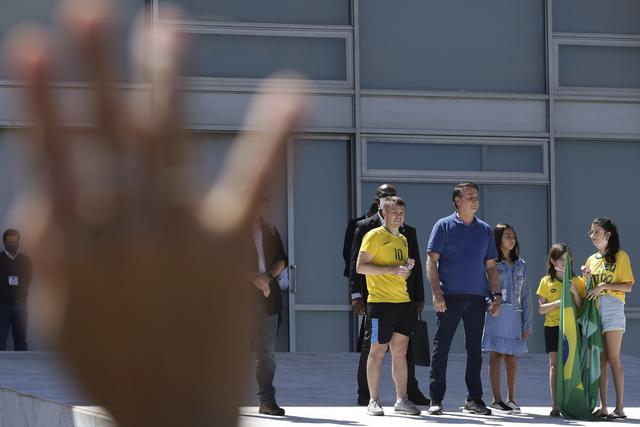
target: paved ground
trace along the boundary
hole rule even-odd
[[[440,425],[481,424],[488,426],[518,424],[571,425],[588,425],[592,423],[551,418],[547,416],[550,408],[547,380],[547,355],[526,355],[519,360],[517,401],[522,405],[524,414],[519,416],[502,416],[482,417],[463,414],[460,409],[467,391],[464,382],[465,356],[457,354],[450,355],[448,378],[448,389],[444,402],[446,414],[440,418],[423,415],[418,417],[396,416],[389,409],[395,399],[387,354],[384,367],[381,399],[387,410],[387,417],[366,417],[365,408],[355,406],[355,376],[358,354],[348,353],[327,354],[283,353],[277,355],[278,365],[276,376],[279,403],[288,411],[285,418],[267,417],[258,415],[254,397],[255,389],[249,392],[245,407],[241,408],[241,427],[254,427],[285,426],[291,424],[303,426],[407,426],[427,422],[436,422]],[[66,405],[86,407],[92,405],[68,374],[57,357],[49,353],[17,353],[7,352],[0,354],[0,386]],[[640,358],[623,356],[626,373],[625,399],[629,418],[623,422],[627,424],[640,424]],[[417,376],[423,391],[427,392],[428,368],[417,367]],[[490,389],[485,369],[483,373],[484,380],[485,400],[490,400]],[[611,405],[615,395],[611,389]],[[611,425],[610,421],[598,425]]]

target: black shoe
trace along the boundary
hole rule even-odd
[[[358,406],[368,406],[368,405],[370,401],[370,397],[368,396],[358,395],[357,402]]]
[[[471,401],[466,401],[463,408],[463,412],[481,415],[490,415],[492,414],[491,410],[487,408],[484,402],[480,399],[475,399]]]
[[[490,407],[491,408],[500,412],[505,413],[512,413],[514,412],[513,408],[512,408],[501,400],[499,401],[495,401],[495,400],[491,402]]]
[[[284,416],[285,414],[285,410],[277,405],[277,403],[273,402],[275,403],[261,403],[259,409],[259,414],[278,416]]]
[[[427,398],[421,393],[417,395],[408,395],[408,400],[418,406],[429,406],[431,401]]]

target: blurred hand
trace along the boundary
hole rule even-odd
[[[352,310],[355,314],[360,315],[365,315],[366,313],[365,305],[362,298],[354,298],[356,299],[352,299]]]
[[[70,365],[93,398],[109,410],[120,426],[227,426],[236,424],[238,407],[245,394],[246,351],[251,319],[250,287],[245,285],[249,267],[246,263],[251,245],[250,230],[258,195],[274,164],[274,159],[301,111],[302,96],[275,91],[273,83],[266,83],[250,110],[247,127],[256,131],[240,136],[228,155],[220,177],[202,201],[189,198],[186,161],[188,146],[179,130],[180,98],[175,86],[182,58],[180,37],[163,27],[150,34],[141,28],[136,32],[139,51],[149,52],[138,59],[154,88],[153,108],[138,99],[128,104],[115,90],[108,36],[111,26],[108,0],[74,0],[65,2],[61,9],[63,32],[71,43],[63,48],[78,51],[90,84],[88,91],[96,125],[87,131],[86,146],[94,147],[73,159],[68,134],[61,128],[61,109],[56,103],[50,87],[55,53],[49,43],[58,33],[28,25],[15,30],[6,44],[15,69],[24,80],[36,132],[31,152],[38,170],[43,172],[43,193],[30,199],[22,227],[38,232],[36,259],[50,290],[51,324],[59,326],[54,334]]]
[[[416,313],[419,314],[423,311],[424,307],[424,302],[416,302],[414,303],[415,305]]]
[[[522,339],[526,339],[525,340],[531,335],[532,331],[530,330],[526,330],[524,331],[523,331],[522,335]]]

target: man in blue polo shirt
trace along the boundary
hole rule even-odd
[[[479,208],[479,193],[477,184],[466,182],[455,185],[452,200],[457,211],[451,215],[436,221],[428,243],[426,268],[433,295],[433,303],[437,318],[431,363],[430,382],[431,404],[427,412],[432,415],[441,415],[443,411],[442,401],[446,390],[446,373],[449,350],[454,335],[461,318],[465,329],[465,346],[467,351],[466,380],[468,392],[463,411],[476,414],[491,415],[490,411],[482,400],[481,369],[482,362],[481,343],[485,313],[487,308],[486,297],[491,294],[495,297],[489,309],[492,314],[497,315],[501,299],[499,277],[496,268],[497,251],[490,226],[474,216]]]

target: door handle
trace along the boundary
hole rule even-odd
[[[289,267],[290,293],[295,294],[297,290],[297,269],[296,265],[290,265]]]

